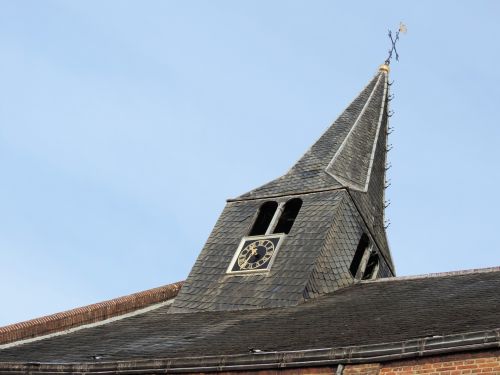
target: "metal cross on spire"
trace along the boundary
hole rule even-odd
[[[399,28],[396,32],[394,36],[393,35],[391,30],[388,31],[388,35],[391,41],[392,45],[390,51],[389,49],[389,54],[385,62],[386,65],[389,65],[393,55],[394,52],[396,60],[397,61],[399,61],[399,55],[396,48],[396,43],[398,42],[400,33],[406,33],[407,31],[406,25],[400,22]]]

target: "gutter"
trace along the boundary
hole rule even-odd
[[[202,373],[227,371],[301,368],[351,364],[378,363],[406,359],[462,352],[493,349],[500,349],[500,328],[492,330],[442,336],[436,336],[389,343],[345,347],[316,349],[293,351],[268,352],[233,355],[175,358],[166,358],[142,360],[133,360],[109,362],[96,362],[72,363],[6,362],[0,363],[0,373],[19,374],[25,373],[36,374],[52,374],[63,373],[86,374],[129,374]]]

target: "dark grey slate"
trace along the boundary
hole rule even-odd
[[[405,341],[411,339],[496,329],[500,327],[500,270],[426,278],[382,280],[355,284],[293,307],[238,311],[212,311],[182,314],[169,314],[167,306],[135,316],[103,325],[6,349],[0,350],[0,362],[16,361],[25,362],[92,362],[92,356],[99,355],[104,361],[220,355],[248,353],[250,348],[275,351],[315,349]]]
[[[340,147],[327,167],[326,171],[345,185],[357,190],[365,191],[365,187],[371,175],[372,157],[374,147],[381,129],[383,106],[385,97],[386,83],[387,76],[384,74],[380,74],[376,84],[366,104],[364,109],[353,125],[349,134]]]

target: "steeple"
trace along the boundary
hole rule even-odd
[[[389,66],[384,64],[361,92],[339,117],[286,174],[235,199],[229,200],[215,227],[171,309],[172,312],[208,310],[228,310],[293,305],[351,284],[363,279],[391,276],[395,274],[384,226],[384,201],[388,110]]]
[[[348,190],[355,201],[360,212],[380,246],[392,270],[394,270],[384,228],[384,199],[387,145],[388,84],[389,65],[383,63],[375,75],[361,92],[327,130],[285,175],[241,196],[236,199],[263,198],[279,195],[298,194],[344,188]]]
[[[386,110],[387,77],[388,67],[384,63],[379,71],[358,96],[318,140],[285,175],[245,194],[237,199],[242,199],[271,196],[276,194],[299,193],[324,189],[347,187],[360,191],[367,191],[373,165],[376,140],[385,119],[384,114]]]

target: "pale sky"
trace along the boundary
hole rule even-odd
[[[409,29],[399,44],[400,62],[391,64],[393,108],[389,179],[389,239],[398,275],[420,274],[500,265],[500,247],[495,240],[500,222],[500,166],[500,60],[500,3],[495,1],[253,1],[122,1],[75,0],[71,1],[0,0],[0,225],[0,326],[132,293],[185,279],[228,198],[235,197],[285,173],[333,121],[375,74],[390,48],[386,32],[403,21]]]

